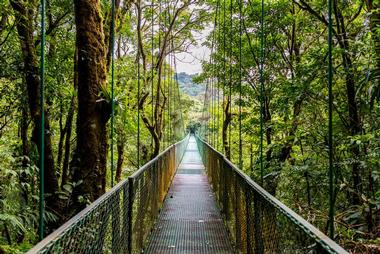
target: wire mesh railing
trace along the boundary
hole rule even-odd
[[[224,220],[227,227],[236,250],[240,253],[315,253],[348,253],[336,243],[270,194],[253,181],[245,174],[234,165],[222,154],[217,151],[204,141],[197,137],[197,143],[211,184]]]
[[[125,180],[121,182],[40,242],[28,252],[28,254],[39,253],[56,253],[62,254],[85,253],[111,253],[115,254],[124,253],[140,253],[151,230],[168,191],[176,170],[181,160],[187,145],[189,138],[189,134],[185,139],[169,147],[154,159],[146,164]]]

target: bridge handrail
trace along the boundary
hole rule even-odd
[[[108,227],[110,222],[108,218],[103,221],[97,221],[91,226],[98,224],[107,224],[106,234],[112,234],[112,245],[114,245],[114,231],[113,224],[115,220],[120,219],[131,225],[130,217],[134,214],[126,208],[133,208],[134,200],[129,199],[134,196],[130,192],[132,188],[131,184],[150,168],[157,169],[155,164],[159,164],[160,160],[165,160],[167,155],[174,155],[175,163],[176,168],[180,160],[177,155],[182,158],[189,139],[189,133],[184,139],[170,146],[153,159],[144,165],[130,176],[120,182],[65,223],[38,243],[31,249],[26,254],[45,253],[73,253],[68,249],[65,248],[75,244],[73,239],[64,239],[66,234],[71,234],[71,231],[77,227],[79,232],[84,223],[94,223],[85,221],[92,216],[96,217],[103,212],[104,208],[108,203],[115,203],[113,199],[117,200],[118,205],[117,214],[110,208],[108,212],[108,217],[112,212],[112,225],[112,232],[108,232]],[[118,232],[118,244],[116,252],[120,253],[123,250],[128,250],[129,253],[138,252],[137,248],[141,248],[141,246],[133,247],[131,243],[132,239],[130,235],[124,235],[130,233],[132,226],[127,224],[128,232]],[[83,250],[87,253],[101,253],[105,251],[105,239],[101,239],[102,242],[96,246],[81,246],[82,251],[78,250],[76,253],[82,253]],[[79,245],[84,244],[86,240],[78,239]],[[120,208],[120,200],[125,201]],[[79,235],[79,239],[87,237]],[[90,229],[90,226],[85,227],[85,229]],[[70,243],[61,241],[73,241]],[[123,212],[122,216],[119,212]],[[115,215],[119,216],[117,219]],[[121,243],[123,239],[125,242]],[[120,230],[120,225],[118,225],[119,229]]]
[[[63,235],[67,232],[77,224],[98,207],[122,188],[122,186],[128,185],[128,179],[124,179],[100,197],[93,202],[80,212],[63,224],[61,226],[39,242],[31,249],[26,254],[42,253],[46,253],[43,251],[55,242]]]
[[[153,164],[166,154],[174,147],[176,147],[181,144],[187,144],[190,133],[185,138],[180,141],[176,142],[176,143],[171,145],[154,158],[142,166],[137,170],[130,175],[129,178],[137,178]]]
[[[257,193],[278,210],[285,216],[290,219],[293,223],[299,227],[307,234],[320,244],[324,251],[331,253],[348,254],[348,252],[335,242],[315,227],[280,201],[268,192],[255,182],[247,175],[229,160],[227,159],[225,155],[218,151],[209,144],[204,140],[197,135],[196,140],[204,145],[223,160],[229,167],[226,169],[230,169],[236,173]],[[202,154],[202,158],[205,159],[202,148],[200,149]],[[206,168],[208,164],[204,161]]]

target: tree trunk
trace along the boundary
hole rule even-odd
[[[57,153],[57,162],[56,164],[57,172],[60,172],[62,178],[63,171],[62,173],[61,166],[62,159],[63,153],[63,149],[64,141],[66,134],[67,129],[65,123],[65,126],[63,126],[63,106],[61,101],[60,111],[61,109],[59,120],[60,137],[59,139]]]
[[[66,135],[64,152],[64,156],[62,168],[62,173],[61,186],[67,184],[70,179],[71,175],[69,171],[69,167],[70,153],[71,143],[72,127],[75,109],[75,100],[76,100],[75,96],[72,96],[70,107],[70,108],[67,115],[65,127],[66,131]]]
[[[341,54],[345,73],[346,89],[347,100],[348,110],[348,130],[351,136],[354,136],[360,134],[362,130],[358,109],[356,98],[356,93],[353,63],[349,54],[350,52],[349,40],[347,34],[343,16],[337,4],[336,0],[334,2],[334,13],[336,20],[337,28],[337,32],[336,37],[341,48]],[[353,189],[355,190],[352,197],[352,202],[355,206],[361,204],[362,182],[361,178],[360,165],[359,158],[360,160],[360,152],[359,148],[357,144],[353,144],[350,149],[354,161],[352,165],[352,171]]]
[[[377,89],[379,92],[380,88],[380,36],[380,30],[379,32],[380,24],[380,4],[378,1],[370,0],[365,0],[370,17],[370,27],[372,35],[372,40],[374,44],[375,58],[376,66],[375,73],[377,73],[375,77],[377,84]],[[376,98],[379,100],[380,98]]]
[[[226,158],[229,159],[231,158],[230,143],[229,145],[228,138],[228,128],[231,122],[231,114],[229,109],[230,109],[231,102],[229,98],[227,98],[227,102],[225,107],[224,108],[224,115],[225,115],[223,123],[222,133],[223,145],[225,153]]]
[[[106,124],[109,119],[111,111],[111,103],[101,97],[102,86],[105,89],[106,79],[106,48],[105,44],[102,19],[99,0],[77,0],[75,3],[76,39],[76,45],[78,52],[78,106],[77,129],[77,142],[74,178],[75,182],[84,181],[74,189],[74,209],[79,210],[83,209],[86,205],[86,201],[93,201],[104,193],[104,189],[102,186],[105,171],[104,164],[106,154],[102,154],[105,150]]]
[[[23,103],[22,108],[22,117],[20,125],[20,133],[22,144],[22,157],[23,155],[22,165],[24,169],[28,167],[28,165],[30,162],[30,153],[28,137],[28,120],[29,118],[27,105]],[[28,204],[28,189],[26,185],[23,183],[28,183],[30,179],[29,178],[25,173],[21,173],[20,175],[20,179],[21,201],[21,207],[25,207],[26,204]],[[32,176],[33,178],[33,174],[32,172]],[[34,183],[29,183],[32,184]]]
[[[22,53],[24,65],[25,78],[27,87],[29,111],[34,124],[33,128],[31,141],[36,144],[40,154],[41,148],[39,140],[41,112],[40,109],[40,83],[38,62],[36,49],[34,45],[34,35],[32,8],[35,7],[31,4],[25,3],[19,0],[10,1],[12,7],[15,12],[15,16],[19,17],[19,21],[17,23],[17,29]],[[45,170],[44,174],[45,180],[45,193],[48,194],[46,198],[46,206],[48,210],[58,213],[59,205],[57,201],[56,194],[58,190],[58,180],[54,165],[54,159],[51,138],[50,126],[48,113],[44,111],[45,117],[45,166]],[[54,225],[50,225],[50,227],[54,227]]]
[[[75,95],[73,95],[71,99],[71,103],[70,107],[66,121],[67,127],[66,133],[65,148],[65,153],[62,168],[62,181],[61,186],[65,185],[68,181],[70,181],[73,175],[73,170],[69,170],[69,165],[71,150],[71,142],[72,128],[74,117],[77,107],[77,99]],[[74,55],[74,81],[73,79],[74,86],[74,90],[77,91],[78,87],[78,51],[76,47]]]
[[[118,157],[117,161],[116,176],[116,182],[120,182],[121,179],[122,167],[124,159],[124,143],[122,139],[120,138],[119,137],[117,147]]]
[[[266,131],[266,138],[267,146],[269,147],[266,152],[266,161],[269,162],[271,161],[272,157],[272,150],[271,146],[272,140],[272,134],[271,119],[271,115],[269,106],[269,102],[268,95],[267,97],[264,93],[264,117],[263,115],[264,121],[264,127]]]

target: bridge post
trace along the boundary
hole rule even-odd
[[[112,204],[112,215],[111,213],[112,219],[111,223],[112,227],[111,231],[112,233],[112,252],[113,254],[120,253],[121,249],[120,242],[120,236],[121,238],[120,231],[120,199],[121,191],[119,190],[114,196],[111,200]]]
[[[253,234],[252,231],[252,223],[251,219],[252,205],[251,194],[250,190],[245,190],[245,200],[246,208],[245,206],[246,212],[246,225],[247,223],[246,230],[246,241],[247,247],[246,245],[247,250],[247,254],[251,254],[253,253],[252,251],[251,238]]]
[[[238,179],[238,175],[234,174],[234,183],[235,203],[235,212],[234,210],[235,216],[235,232],[236,238],[235,236],[236,242],[236,246],[239,246],[239,248],[243,253],[247,252],[245,248],[244,242],[246,242],[242,240],[246,240],[242,234],[243,227],[244,227],[246,223],[242,208],[243,204],[241,196],[241,186],[239,186],[239,182],[241,184]]]
[[[128,213],[127,211],[128,218],[128,222],[127,220],[128,226],[128,254],[131,254],[132,252],[133,245],[132,243],[133,237],[132,237],[133,217],[133,212],[134,192],[134,179],[131,177],[129,177],[128,180]]]
[[[121,253],[128,254],[129,246],[128,242],[129,232],[129,206],[129,184],[125,184],[123,187],[123,193],[122,218],[123,218],[122,227],[121,233],[122,249]]]
[[[264,252],[264,245],[262,233],[262,215],[263,217],[262,208],[262,203],[258,194],[256,192],[254,195],[254,227],[255,247],[255,253],[259,254],[263,254]]]

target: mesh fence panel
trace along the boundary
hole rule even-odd
[[[146,164],[127,179],[121,182],[67,222],[39,243],[27,253],[57,253],[62,254],[91,253],[111,253],[115,254],[124,253],[140,253],[151,230],[167,193],[172,179],[184,153],[188,142],[189,135],[185,139],[168,148],[156,158]]]
[[[232,240],[238,253],[347,253],[347,252],[321,232],[264,190],[223,156],[206,143],[197,137],[198,146],[205,165],[209,180],[215,193],[216,198],[226,225],[228,229]]]

